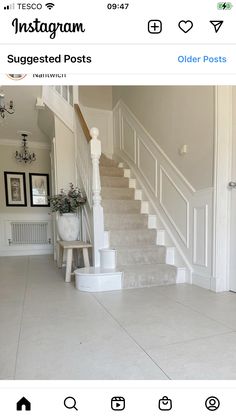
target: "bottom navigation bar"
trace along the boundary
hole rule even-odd
[[[108,382],[93,381],[83,382],[17,382],[0,386],[0,414],[6,418],[15,418],[22,417],[21,412],[28,412],[27,417],[40,418],[44,415],[60,418],[72,417],[89,418],[96,416],[106,418],[120,417],[151,418],[161,417],[186,418],[190,416],[194,419],[213,417],[215,411],[218,418],[234,419],[234,396],[236,388],[236,382],[231,382],[229,386],[226,381],[221,383],[213,382],[166,382],[126,382],[122,381]]]

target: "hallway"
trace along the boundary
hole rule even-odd
[[[236,379],[236,295],[232,293],[215,293],[193,286],[185,284],[93,294],[81,293],[74,289],[74,283],[66,284],[63,280],[62,272],[56,268],[51,256],[0,257],[0,379],[170,379]]]

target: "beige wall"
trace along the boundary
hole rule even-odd
[[[185,86],[134,86],[130,87],[122,86],[113,87],[113,108],[120,98],[123,100],[149,133],[188,180],[197,190],[213,186],[213,151],[214,129],[214,88],[197,86],[193,87]],[[188,144],[188,153],[182,157],[179,153],[179,149],[183,144]]]
[[[108,110],[112,110],[112,87],[110,86],[80,86],[79,89],[79,102],[84,106],[95,108]]]
[[[55,191],[60,192],[61,187],[66,190],[69,188],[69,182],[75,184],[75,151],[74,136],[72,132],[59,118],[55,116],[55,139],[54,158],[56,170],[55,177]]]
[[[17,148],[16,146],[8,145],[0,145],[0,213],[19,214],[34,214],[35,212],[47,214],[49,212],[49,208],[30,207],[29,179],[29,173],[48,173],[50,178],[50,151],[45,149],[38,149],[32,146],[32,150],[36,153],[37,160],[30,164],[26,164],[17,162],[14,157],[14,154]],[[27,204],[27,207],[7,207],[6,204],[5,196],[4,175],[4,171],[13,172],[24,172],[26,175]]]

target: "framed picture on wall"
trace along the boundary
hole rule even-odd
[[[31,206],[34,207],[47,207],[50,205],[49,202],[49,174],[29,173],[30,192],[30,196]]]
[[[9,206],[27,206],[26,190],[25,173],[19,172],[4,172],[5,189],[6,205]]]

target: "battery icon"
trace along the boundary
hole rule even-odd
[[[230,2],[221,2],[217,3],[217,9],[220,10],[231,10],[233,6],[234,5]]]

